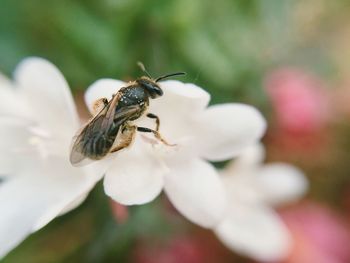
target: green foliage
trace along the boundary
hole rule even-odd
[[[210,0],[170,0],[166,1],[158,0],[141,1],[133,0],[107,0],[71,1],[67,0],[47,1],[23,1],[1,0],[0,21],[0,30],[1,40],[0,44],[1,70],[10,73],[21,58],[31,55],[42,56],[52,61],[63,71],[73,90],[84,89],[97,78],[110,77],[125,79],[134,78],[141,74],[136,65],[136,61],[143,61],[149,71],[156,75],[178,70],[185,70],[188,74],[185,80],[199,84],[213,93],[214,102],[220,101],[245,100],[262,105],[265,99],[261,90],[262,76],[269,68],[282,63],[294,62],[299,51],[295,49],[295,39],[292,34],[292,9],[297,2],[276,0],[266,1],[236,1],[218,0],[214,6]],[[319,54],[316,49],[311,57]]]

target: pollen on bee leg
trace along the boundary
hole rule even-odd
[[[111,153],[119,151],[130,146],[134,141],[134,140],[136,133],[136,126],[126,125],[122,130],[122,132],[118,137],[113,145],[115,146],[110,150]]]
[[[105,98],[101,98],[97,100],[93,103],[92,109],[93,113],[93,115],[99,114],[98,113],[108,104],[108,100]]]

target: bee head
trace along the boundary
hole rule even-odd
[[[147,92],[152,99],[154,99],[163,95],[163,91],[156,82],[151,79],[147,77],[142,77],[137,80],[137,83],[143,87]]]
[[[142,71],[146,73],[148,77],[142,77],[136,80],[136,82],[144,88],[149,94],[152,99],[154,99],[158,97],[163,95],[163,91],[162,90],[157,83],[158,82],[164,79],[174,76],[185,75],[185,73],[183,72],[172,73],[170,74],[164,75],[153,80],[153,79],[144,66],[141,62],[136,63],[141,69]]]

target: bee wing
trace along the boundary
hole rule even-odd
[[[96,116],[80,129],[78,131],[74,137],[73,136],[70,155],[70,162],[75,166],[80,166],[90,163],[88,162],[82,162],[83,160],[87,161],[91,161],[84,154],[84,146],[86,143],[88,137],[89,139],[89,134],[91,134],[94,130],[102,128],[101,123],[105,115],[98,115],[100,116]]]
[[[111,102],[86,124],[73,138],[73,143],[71,149],[70,158],[70,162],[75,166],[83,166],[94,160],[89,159],[84,153],[84,148],[87,143],[92,139],[94,134],[98,131],[107,131],[112,124],[119,126],[125,122],[131,116],[135,113],[140,110],[140,106],[135,105],[124,107],[116,112],[114,111],[116,103]]]
[[[112,116],[111,114],[114,110],[119,100],[121,94],[117,93],[108,103],[108,104],[99,111],[96,115],[91,118],[87,124],[80,129],[72,139],[72,143],[70,155],[70,161],[72,165],[77,166],[81,166],[93,161],[85,156],[84,152],[84,148],[86,144],[90,140],[91,136],[95,131],[104,130],[108,129],[108,122],[105,120]]]

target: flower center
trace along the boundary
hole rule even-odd
[[[65,143],[61,140],[59,138],[55,138],[48,130],[43,128],[39,126],[33,126],[29,128],[31,136],[28,137],[27,142],[28,144],[22,148],[18,149],[17,148],[17,152],[30,153],[34,152],[39,155],[39,157],[46,160],[49,156],[63,154],[61,153],[66,152],[65,148]]]

